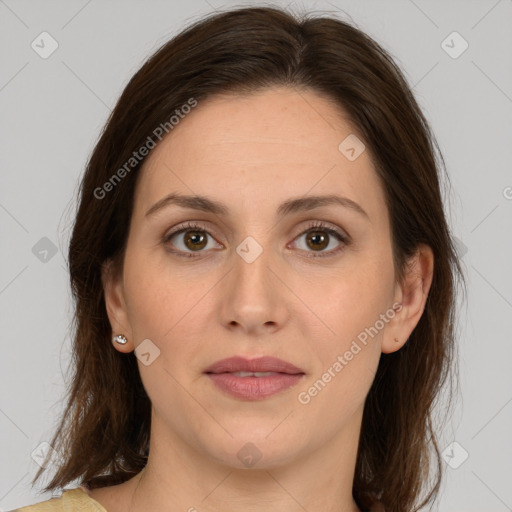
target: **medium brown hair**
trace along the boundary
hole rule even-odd
[[[156,51],[131,79],[114,108],[91,155],[80,186],[79,203],[69,248],[69,269],[75,307],[72,367],[74,371],[67,395],[67,404],[51,444],[63,460],[44,491],[62,488],[76,478],[91,488],[115,485],[132,478],[144,468],[149,454],[151,404],[140,378],[136,355],[117,352],[111,345],[112,330],[106,311],[101,275],[102,264],[113,260],[117,272],[121,270],[133,207],[135,187],[144,159],[135,164],[102,200],[96,191],[111,179],[156,130],[193,97],[198,103],[217,94],[248,93],[274,86],[286,86],[297,90],[310,89],[328,98],[344,109],[366,145],[385,193],[391,224],[393,256],[398,281],[404,278],[407,262],[421,242],[430,246],[434,254],[433,280],[423,315],[405,345],[395,353],[383,354],[365,404],[353,486],[353,498],[363,511],[379,500],[389,512],[410,512],[436,500],[442,479],[442,467],[433,414],[441,389],[449,385],[449,410],[456,380],[455,309],[457,277],[465,280],[443,210],[440,182],[444,162],[437,143],[405,79],[389,54],[375,41],[353,25],[331,16],[300,15],[272,7],[251,7],[211,14],[191,25]],[[32,483],[42,475],[41,468]]]

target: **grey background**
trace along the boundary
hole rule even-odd
[[[31,454],[45,441],[49,441],[62,405],[65,372],[69,361],[71,305],[65,258],[78,181],[87,158],[110,111],[126,83],[151,52],[196,17],[216,9],[256,4],[252,2],[223,2],[219,0],[188,0],[184,6],[168,1],[55,1],[37,2],[0,0],[0,166],[0,219],[2,230],[0,277],[1,345],[0,433],[0,512],[50,498],[29,486],[38,466]],[[344,13],[344,18],[354,22],[389,50],[402,67],[440,143],[453,187],[447,214],[462,253],[469,284],[469,298],[460,309],[460,363],[461,393],[455,414],[444,434],[441,450],[456,440],[470,456],[456,469],[452,468],[464,453],[457,448],[446,457],[447,476],[438,507],[441,512],[499,512],[512,510],[512,347],[510,334],[512,327],[512,169],[512,0],[434,2],[423,0],[379,1],[292,2],[295,7]],[[441,43],[455,30],[468,42],[469,48],[456,59],[447,54]],[[45,30],[58,42],[58,49],[45,60],[30,45]],[[461,41],[451,39],[444,43],[460,49]],[[267,2],[284,6],[290,2]]]

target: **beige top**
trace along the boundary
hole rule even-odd
[[[62,495],[39,503],[14,510],[11,512],[64,512],[68,511],[87,512],[107,512],[105,508],[98,502],[89,496],[81,486],[77,488],[63,491]]]

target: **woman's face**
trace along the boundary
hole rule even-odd
[[[118,280],[105,280],[107,305],[114,334],[124,333],[130,342],[117,350],[128,352],[136,347],[140,374],[152,404],[152,443],[182,445],[198,456],[240,468],[256,462],[262,467],[276,466],[329,448],[359,431],[364,402],[376,372],[381,352],[397,350],[409,335],[392,306],[403,298],[395,282],[389,220],[384,194],[367,150],[363,150],[343,112],[312,91],[274,88],[249,96],[216,97],[199,103],[148,156],[138,182],[123,271]],[[297,376],[213,377],[205,371],[217,361],[235,356],[252,359],[268,355],[291,363],[302,372]],[[154,206],[171,194],[180,198],[199,195],[209,201],[168,202],[156,210]],[[218,386],[217,379],[242,391],[237,396]],[[339,201],[306,200],[313,197],[342,197]],[[265,395],[274,383],[279,391]],[[219,208],[210,212],[211,202]]]

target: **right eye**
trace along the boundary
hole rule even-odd
[[[213,241],[214,239],[202,226],[192,223],[188,223],[180,226],[170,233],[165,235],[163,241],[165,245],[171,245],[178,250],[171,249],[171,251],[181,256],[191,257],[195,257],[194,253],[199,253],[204,252],[203,249],[214,248],[216,243],[212,243],[214,247],[208,247],[209,242],[208,238],[209,236]],[[176,242],[172,242],[170,241],[176,238]],[[217,242],[217,248],[219,248],[219,244]]]

